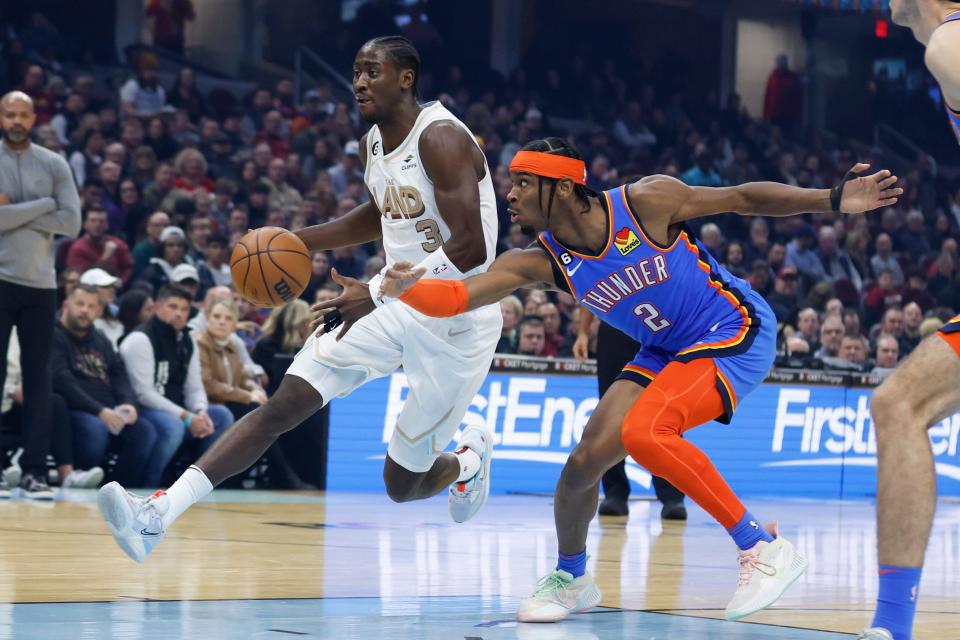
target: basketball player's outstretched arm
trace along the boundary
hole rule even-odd
[[[510,250],[498,257],[486,272],[461,280],[420,279],[426,271],[424,267],[403,261],[396,263],[384,273],[378,296],[382,298],[397,298],[426,315],[436,317],[450,317],[500,300],[519,288],[535,285],[556,288],[550,260],[540,249]],[[343,326],[338,335],[338,340],[347,332],[352,324],[346,317],[354,304],[353,300],[362,294],[369,296],[366,285],[354,279],[334,274],[334,280],[345,288],[340,296],[322,305],[330,316],[342,316]],[[335,321],[328,326],[325,321],[323,330],[331,330],[338,326]]]
[[[829,189],[806,189],[773,182],[756,182],[721,188],[691,187],[672,177],[656,174],[643,179],[629,186],[629,196],[636,209],[656,219],[663,220],[668,226],[692,219],[727,212],[745,215],[785,216],[807,213],[829,212],[834,210]],[[853,177],[843,184],[839,210],[844,213],[862,213],[895,204],[903,190],[894,186],[898,179],[885,169],[869,176]],[[859,174],[869,169],[869,165],[861,163],[853,166],[852,173]]]
[[[318,251],[364,243],[382,238],[381,215],[368,190],[368,200],[344,215],[329,222],[311,226],[295,232],[310,251]],[[366,135],[360,140],[360,159],[362,164],[366,165]]]

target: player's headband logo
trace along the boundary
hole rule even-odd
[[[586,186],[586,166],[582,160],[553,154],[531,151],[518,151],[512,160],[509,171],[514,172],[523,172],[538,176],[557,179],[568,178],[577,184]]]

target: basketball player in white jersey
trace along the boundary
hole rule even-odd
[[[936,506],[936,474],[928,429],[945,417],[960,410],[960,316],[957,316],[921,344],[873,394],[871,408],[877,442],[878,464],[877,518],[878,526],[879,591],[876,610],[871,627],[862,633],[859,640],[910,640],[924,558]],[[940,85],[949,119],[960,143],[960,2],[941,0],[891,0],[892,19],[896,24],[910,28],[918,41],[926,47],[925,63]]]
[[[397,503],[430,497],[448,487],[451,518],[460,523],[474,516],[488,498],[492,437],[485,425],[465,428],[455,453],[444,452],[488,371],[502,327],[498,304],[481,308],[461,318],[431,319],[401,304],[387,305],[366,293],[351,300],[348,307],[369,314],[355,324],[344,314],[344,329],[310,337],[293,362],[273,398],[239,421],[168,489],[145,499],[128,493],[115,481],[100,489],[99,507],[118,545],[134,560],[142,563],[175,519],[216,485],[251,466],[281,434],[297,426],[333,398],[345,396],[366,381],[389,375],[402,365],[410,390],[389,444],[383,472],[387,493]],[[373,125],[359,146],[370,200],[337,220],[303,230],[298,235],[313,252],[383,239],[387,266],[401,260],[417,263],[436,278],[460,279],[485,271],[495,257],[497,218],[492,180],[483,154],[468,129],[438,102],[421,105],[417,102],[418,53],[406,38],[387,36],[368,41],[355,56],[353,86],[360,114]],[[375,276],[369,290],[377,294],[381,277]]]

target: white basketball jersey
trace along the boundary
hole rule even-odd
[[[419,154],[419,141],[423,131],[432,123],[443,120],[450,120],[464,129],[474,139],[470,130],[437,100],[424,105],[408,135],[396,149],[384,156],[380,129],[376,124],[369,130],[366,140],[366,162],[364,180],[380,212],[387,266],[404,260],[417,264],[439,248],[450,238],[451,234],[437,207],[433,184],[426,172]],[[493,184],[489,168],[485,164],[485,176],[478,183],[483,238],[476,238],[477,242],[485,242],[487,261],[465,274],[470,275],[486,271],[495,258],[498,222]]]

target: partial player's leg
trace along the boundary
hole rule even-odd
[[[98,501],[101,512],[119,546],[135,561],[143,562],[174,520],[190,506],[212,491],[213,487],[229,477],[241,472],[258,460],[280,435],[292,429],[323,406],[324,400],[345,395],[368,380],[388,374],[399,366],[401,349],[395,334],[403,332],[404,328],[392,320],[384,308],[358,321],[343,339],[338,341],[333,333],[318,338],[311,336],[295,358],[274,395],[262,406],[245,416],[224,433],[166,492],[159,492],[146,499],[127,493],[117,482],[109,483],[99,490]]]
[[[491,305],[456,319],[409,322],[404,338],[402,364],[410,389],[394,428],[383,471],[384,482],[388,495],[397,502],[425,499],[449,488],[449,506],[452,520],[463,523],[477,514],[486,502],[490,489],[489,475],[493,441],[492,434],[485,424],[470,425],[464,429],[454,453],[443,451],[456,433],[468,408],[487,375],[500,331],[502,316],[498,308]]]
[[[105,485],[98,494],[98,503],[102,514],[121,548],[135,561],[143,562],[172,523],[189,507],[212,491],[213,487],[230,477],[245,470],[258,460],[280,435],[295,427],[321,407],[323,403],[320,395],[308,382],[296,376],[286,375],[274,395],[262,406],[245,416],[221,437],[165,492],[159,491],[149,498],[141,498],[128,493],[116,481]]]
[[[615,382],[603,396],[590,418],[579,443],[571,453],[564,467],[556,489],[554,509],[558,543],[559,557],[556,569],[543,578],[533,596],[523,601],[518,611],[518,620],[525,622],[552,622],[562,620],[570,614],[587,610],[599,603],[601,596],[592,577],[586,570],[586,541],[589,524],[596,512],[601,479],[606,471],[625,458],[626,454],[621,441],[621,425],[627,412],[644,390],[637,382],[622,379]]]
[[[872,624],[879,639],[880,629],[887,630],[895,640],[910,638],[924,556],[933,520],[936,498],[936,478],[928,428],[960,407],[960,332],[934,335],[923,342],[874,392],[871,405],[878,450],[878,489],[877,500],[879,580],[880,588],[876,613]]]
[[[740,550],[740,585],[726,612],[727,619],[738,619],[770,605],[804,572],[807,562],[788,541],[778,536],[775,523],[762,529],[758,520],[744,506],[706,455],[682,436],[688,430],[726,414],[725,403],[719,391],[717,366],[712,358],[702,358],[686,362],[673,361],[663,369],[629,410],[623,423],[622,435],[624,447],[637,462],[656,475],[665,478],[709,513],[727,530]]]

